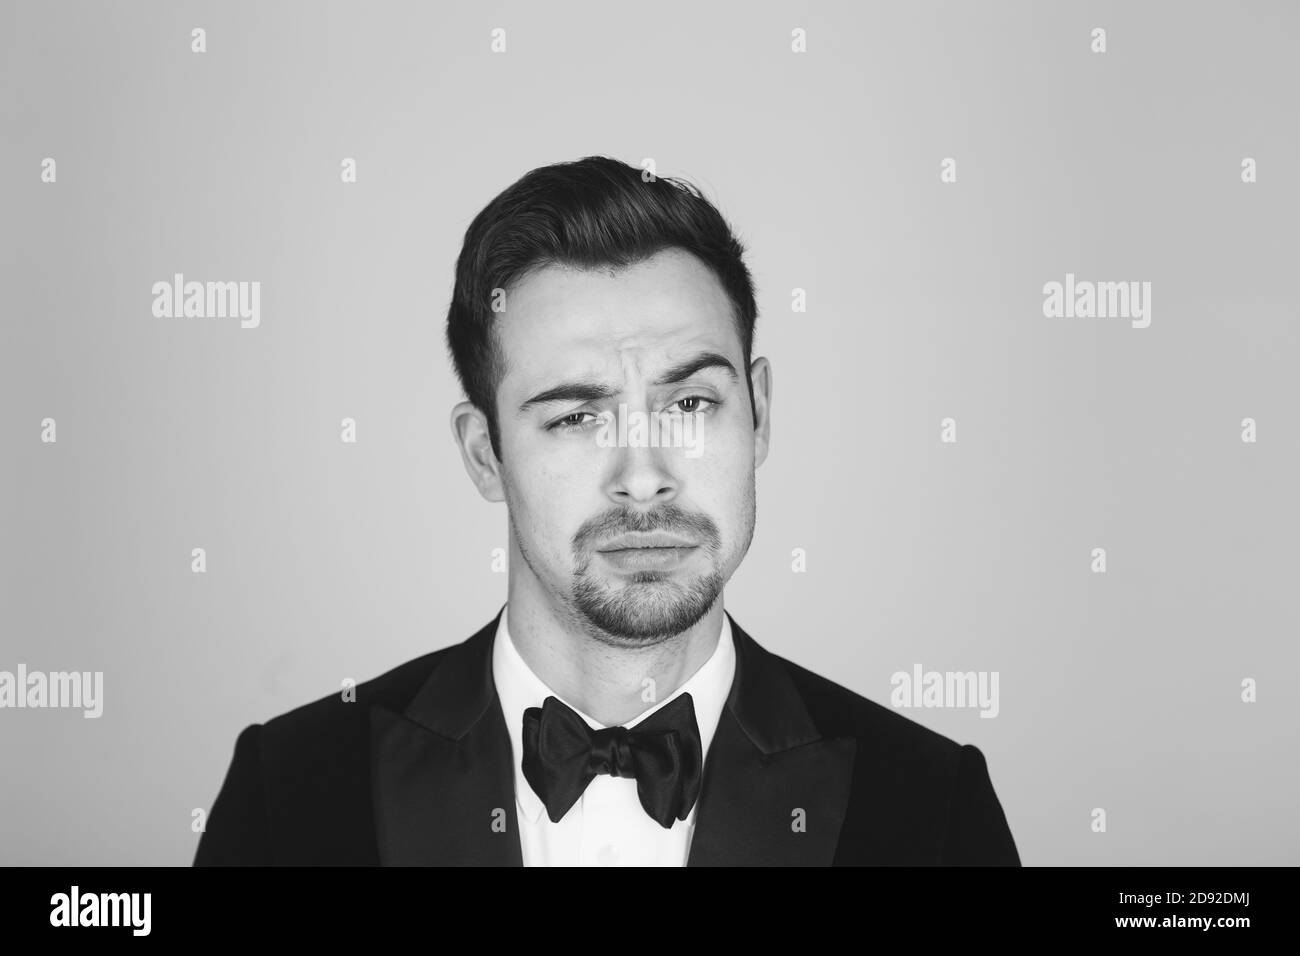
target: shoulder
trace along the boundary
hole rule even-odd
[[[909,717],[791,661],[773,654],[772,663],[781,668],[791,681],[822,738],[852,738],[855,742],[855,774],[889,782],[894,793],[910,801],[925,793],[926,798],[988,785],[987,767],[982,752],[973,744],[964,744],[931,729]]]
[[[319,747],[335,749],[368,733],[370,708],[376,705],[400,714],[456,644],[405,662],[348,690],[341,689],[269,719],[260,725],[259,735],[262,748],[283,755],[289,752],[309,753]]]
[[[770,655],[795,688],[822,738],[850,738],[855,741],[853,807],[841,840],[842,859],[879,862],[991,865],[1019,865],[1019,856],[1003,809],[994,789],[984,754],[974,744],[963,744],[926,727],[900,713],[777,655]],[[890,826],[882,830],[879,821],[890,820]]]
[[[902,714],[785,658],[767,651],[773,663],[784,671],[797,690],[820,733],[827,737],[853,737],[869,742],[882,751],[930,761],[957,761],[962,745]]]
[[[369,786],[369,705],[383,705],[399,712],[445,659],[450,647],[406,662],[343,693],[338,691],[260,723],[248,724],[236,740],[234,755],[194,857],[196,865],[242,865],[292,862],[306,865],[343,862],[360,865],[377,862],[370,823],[371,801]]]

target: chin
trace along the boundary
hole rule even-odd
[[[574,605],[580,616],[591,624],[598,632],[610,636],[612,644],[646,646],[667,640],[688,630],[704,618],[716,601],[722,586],[721,575],[714,573],[687,586],[672,581],[670,575],[648,571],[630,575],[621,587],[613,587],[603,582],[579,581],[574,590]]]

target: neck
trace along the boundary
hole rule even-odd
[[[544,683],[558,695],[606,727],[627,722],[677,691],[711,656],[720,638],[724,614],[722,595],[705,616],[690,629],[646,648],[610,644],[593,636],[589,622],[577,620],[569,610],[557,608],[530,574],[527,584],[511,572],[507,612],[510,637],[523,660]]]

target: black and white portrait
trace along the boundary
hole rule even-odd
[[[726,608],[725,587],[750,550],[756,523],[756,474],[772,444],[772,363],[753,354],[757,306],[743,247],[717,209],[693,187],[610,158],[593,156],[532,170],[493,199],[469,226],[457,263],[445,339],[467,399],[453,407],[450,428],[474,489],[507,512],[506,599],[493,620],[467,640],[244,732],[195,861],[216,864],[501,864],[550,865],[1015,864],[1019,856],[981,755],[772,653],[742,629]]]
[[[1292,4],[709,2],[72,2],[8,1],[0,23],[0,283],[4,301],[0,359],[0,865],[52,869],[25,921],[162,936],[184,909],[160,896],[117,911],[98,895],[140,889],[96,868],[172,867],[156,894],[282,879],[281,867],[912,867],[998,870],[963,886],[1048,892],[1029,867],[1122,871],[1067,912],[1098,921],[1158,916],[1249,918],[1234,879],[1187,878],[1171,888],[1128,878],[1130,868],[1269,868],[1300,863],[1295,563],[1300,341],[1295,291],[1300,10]]]

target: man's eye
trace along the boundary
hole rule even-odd
[[[588,423],[582,421],[582,416],[590,415],[594,419],[598,417],[594,413],[588,412],[574,412],[554,422],[547,426],[547,430],[572,430],[581,428]]]
[[[698,404],[702,402],[708,405],[714,405],[721,404],[711,399],[700,396],[689,396],[673,403],[679,407],[689,403],[694,403],[693,407],[680,407],[680,410],[685,413],[690,413],[702,411]]]

